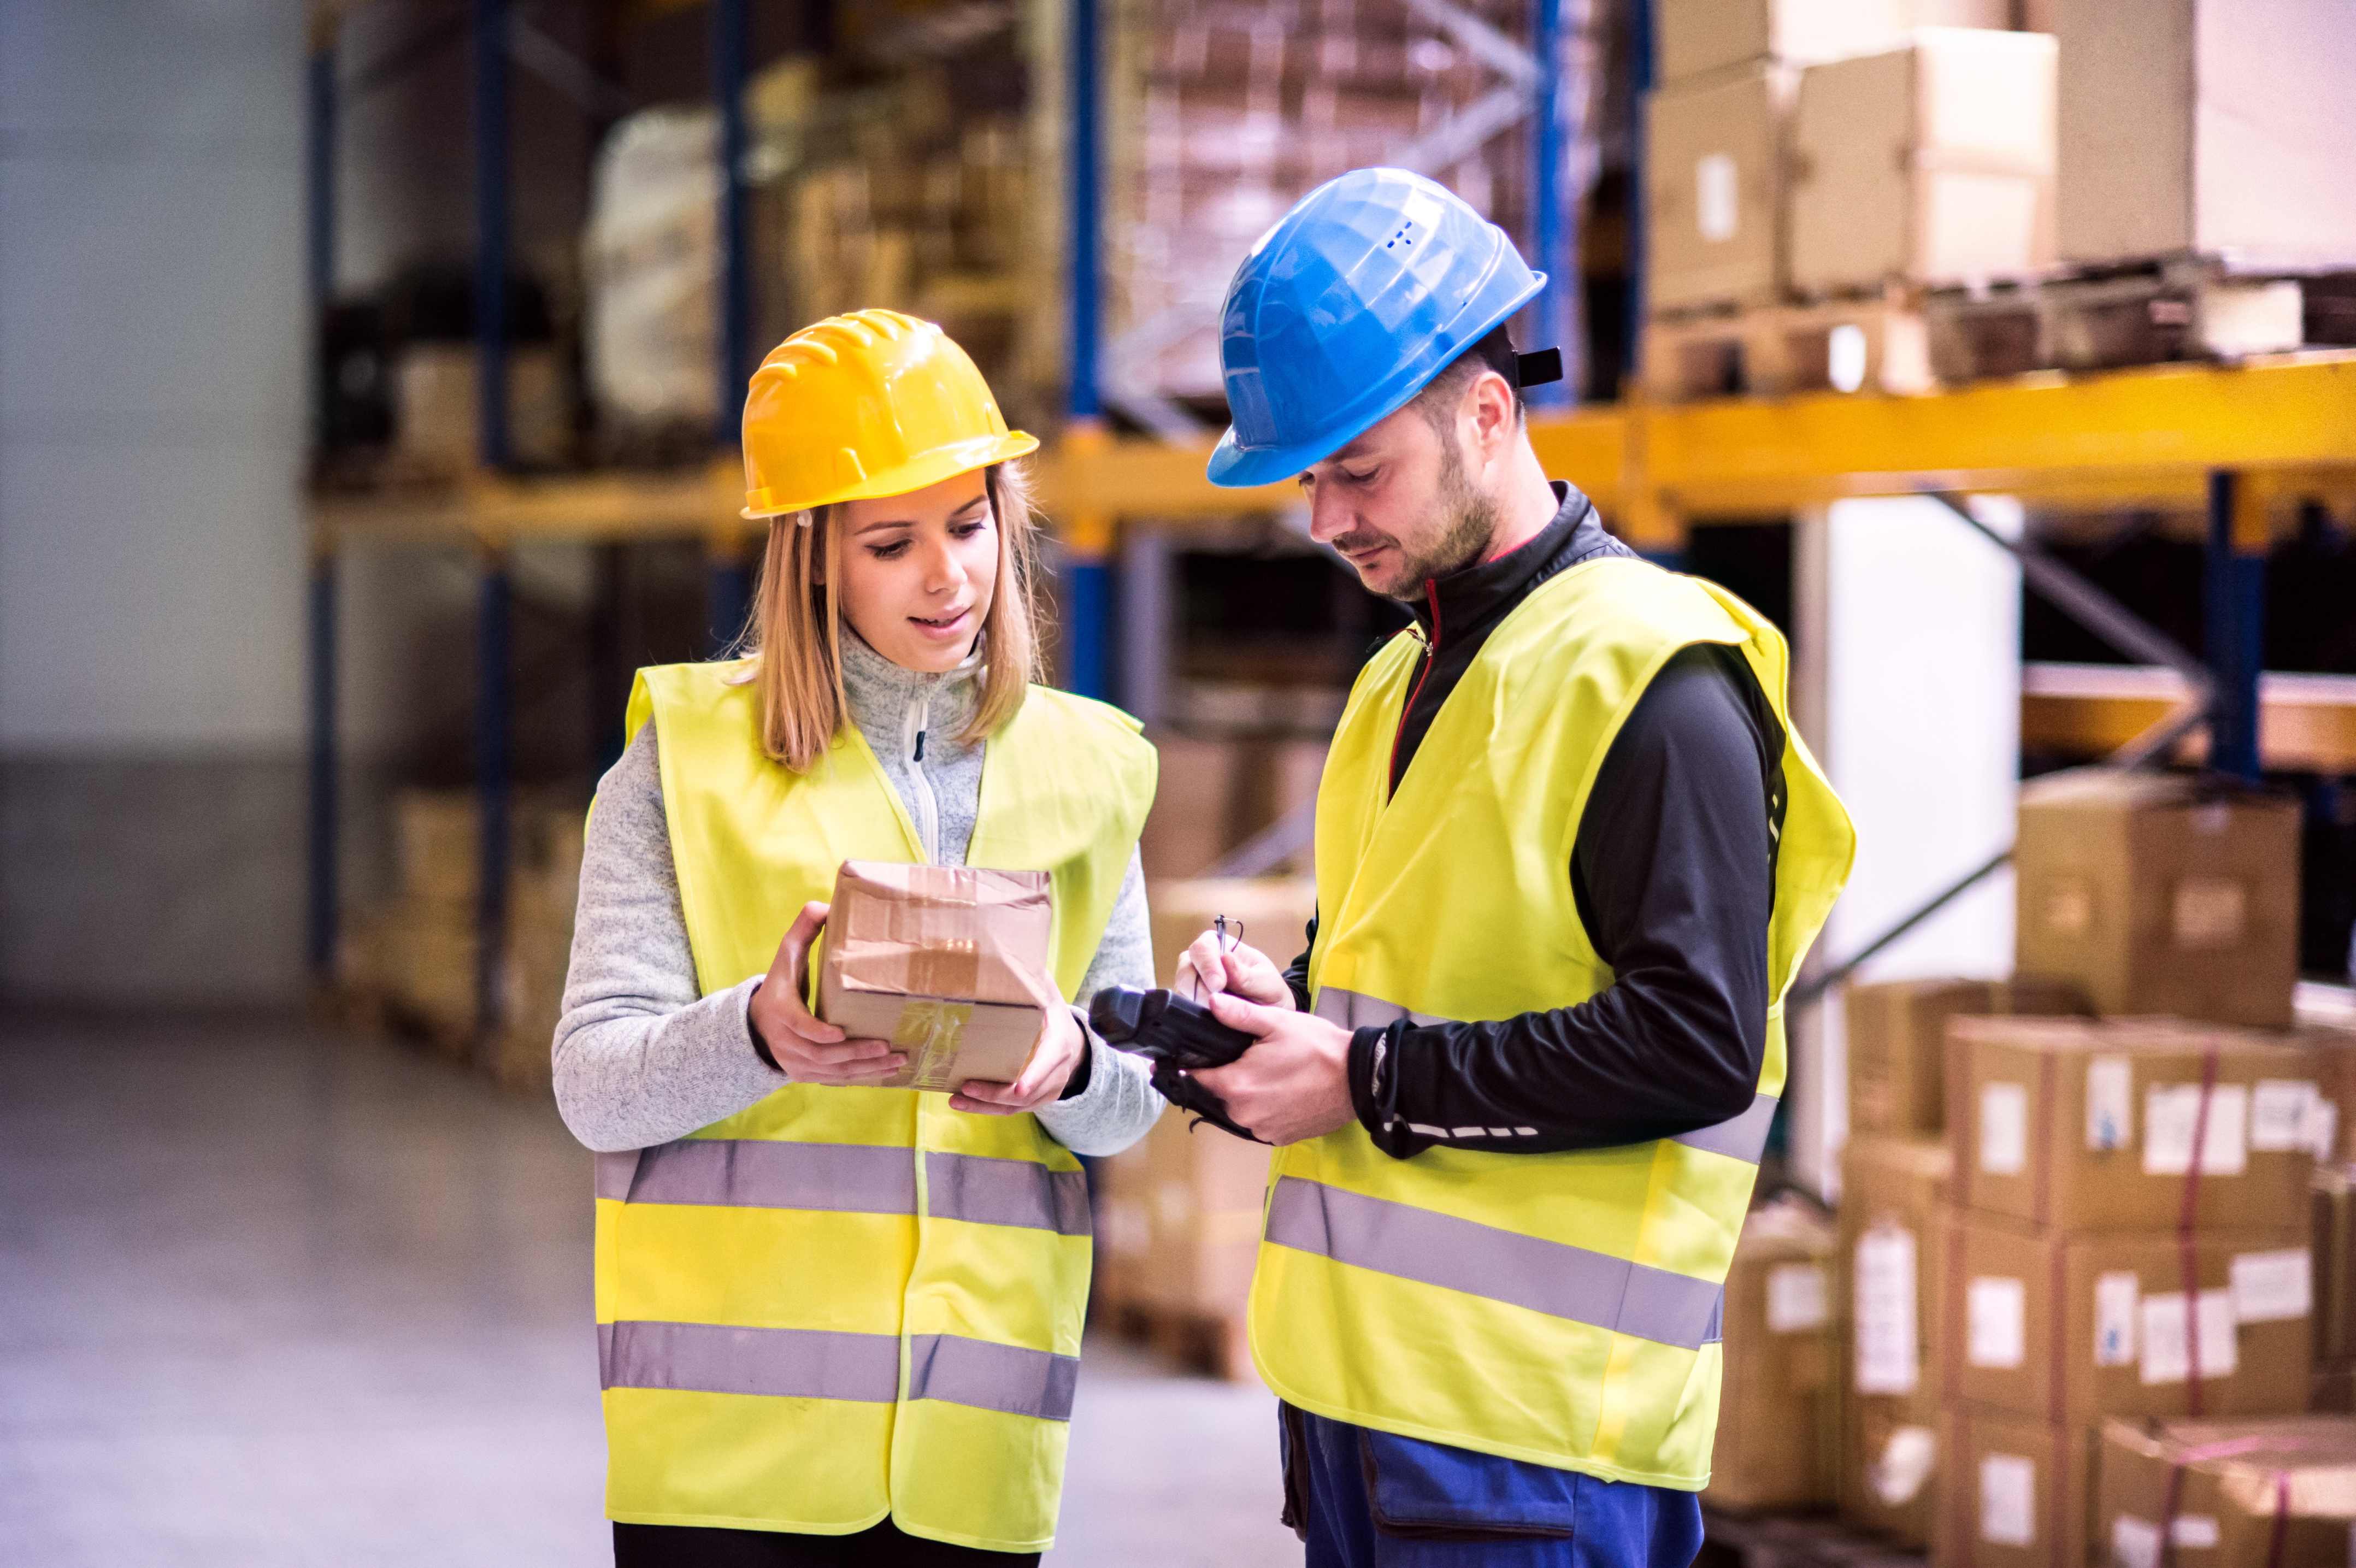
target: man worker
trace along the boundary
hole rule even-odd
[[[1214,483],[1246,487],[1298,476],[1313,536],[1415,617],[1359,673],[1335,734],[1315,805],[1316,920],[1289,968],[1205,933],[1180,960],[1179,984],[1199,976],[1220,1019],[1258,1038],[1237,1063],[1194,1075],[1277,1152],[1248,1316],[1255,1361],[1282,1403],[1288,1514],[1316,1568],[1451,1563],[1687,1565],[1697,1551],[1719,1403],[1722,1288],[1785,1075],[1782,998],[1850,868],[1849,819],[1788,719],[1784,639],[1733,594],[1647,563],[1604,532],[1585,496],[1545,474],[1526,432],[1520,389],[1537,357],[1515,354],[1504,324],[1543,286],[1502,231],[1426,177],[1381,167],[1344,175],[1307,195],[1242,261],[1224,304],[1221,352],[1233,422],[1209,463]]]

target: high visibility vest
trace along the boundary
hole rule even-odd
[[[594,1295],[609,1458],[607,1513],[624,1522],[847,1534],[891,1519],[906,1533],[984,1549],[1038,1552],[1053,1541],[1091,1262],[1087,1192],[1081,1167],[1029,1114],[1001,1117],[952,1111],[946,1095],[903,1089],[793,1085],[670,1145],[597,1158]],[[801,905],[828,898],[844,859],[923,860],[916,831],[859,730],[848,724],[809,773],[798,776],[761,752],[756,688],[728,681],[741,665],[706,663],[641,670],[627,727],[654,722],[669,838],[701,992],[709,995],[766,970]],[[1051,873],[1053,971],[1066,997],[1080,982],[1108,921],[1155,785],[1155,754],[1125,714],[1065,693],[1036,688],[987,747],[969,866]]]
[[[1847,875],[1855,839],[1846,813],[1788,720],[1784,641],[1757,613],[1712,585],[1623,557],[1575,566],[1539,587],[1499,624],[1441,708],[1393,795],[1388,785],[1391,750],[1419,654],[1406,634],[1373,658],[1353,688],[1320,786],[1314,850],[1321,919],[1308,978],[1317,1015],[1351,1028],[1395,1021],[1492,1020],[1580,1003],[1613,979],[1581,925],[1569,878],[1575,841],[1593,779],[1612,739],[1652,677],[1679,648],[1708,643],[1740,648],[1784,730],[1784,808],[1767,941],[1770,1007],[1764,1062],[1752,1107],[1730,1121],[1677,1137],[1585,1152],[1518,1154],[1434,1147],[1404,1160],[1383,1154],[1359,1125],[1277,1152],[1250,1305],[1250,1339],[1261,1374],[1280,1397],[1318,1414],[1387,1432],[1621,1480],[1689,1490],[1706,1486],[1717,1417],[1722,1288],[1785,1073],[1783,994]]]

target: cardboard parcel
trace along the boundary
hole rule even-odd
[[[2356,1523],[2356,1421],[2310,1416],[2266,1421],[2166,1424],[2114,1420],[2103,1431],[2095,1543],[2118,1568],[2339,1568],[2350,1560],[2351,1523]]]
[[[905,1050],[908,1064],[884,1085],[949,1093],[967,1081],[1011,1082],[1018,1077],[1041,1033],[1047,1009],[1063,1004],[1048,968],[1053,905],[1048,874],[897,863],[845,861],[838,874],[819,969],[818,1014],[856,1038],[884,1039]]]

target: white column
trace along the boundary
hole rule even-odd
[[[1856,823],[1859,848],[1852,878],[1817,946],[1818,963],[1840,962],[2012,841],[2019,767],[2020,571],[2012,559],[1930,498],[1848,500],[1794,520],[1794,719],[1827,770]],[[2013,891],[2008,869],[1987,879],[1869,962],[1859,979],[1950,975],[2000,976],[2011,970]],[[1793,1152],[1796,1178],[1828,1196],[1837,1193],[1838,1151],[1847,1133],[1846,1061],[1837,990],[1794,1024]],[[2007,499],[1974,502],[1977,517],[1999,532],[2018,533],[2021,508]]]

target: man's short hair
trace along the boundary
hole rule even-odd
[[[1444,432],[1455,415],[1463,389],[1483,372],[1493,370],[1502,376],[1512,391],[1514,410],[1517,421],[1526,415],[1526,403],[1519,385],[1517,356],[1507,326],[1501,323],[1435,375],[1415,396],[1413,404],[1435,428]]]

